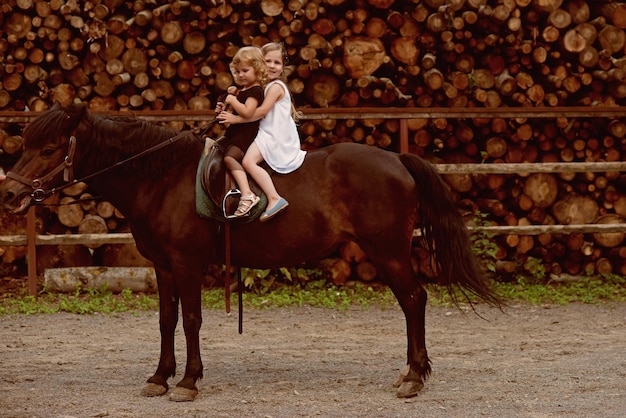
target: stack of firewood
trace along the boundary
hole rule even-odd
[[[115,0],[65,1],[12,0],[0,6],[0,110],[43,110],[53,102],[87,102],[92,111],[119,110],[197,109],[211,111],[218,97],[233,83],[228,65],[239,46],[277,41],[284,42],[288,53],[289,84],[297,107],[471,107],[488,109],[497,107],[622,106],[626,98],[626,3],[604,0],[365,0],[354,2],[343,0],[132,1]],[[626,119],[584,118],[535,119],[531,118],[409,119],[410,151],[437,162],[456,163],[623,161],[626,154]],[[491,223],[505,225],[622,222],[626,215],[626,174],[614,173],[506,175],[446,175],[462,208],[487,214]],[[550,271],[576,274],[586,271],[626,274],[624,234],[611,235],[598,234],[497,237],[502,271],[517,270],[530,256],[543,260]],[[349,120],[301,121],[300,130],[304,148],[310,149],[341,141],[352,141],[398,150],[399,120]],[[0,138],[3,156],[18,156],[22,141],[15,126],[0,126]],[[97,208],[82,209],[91,224],[112,230],[119,216],[101,217]],[[368,262],[352,255],[345,262],[352,265]]]

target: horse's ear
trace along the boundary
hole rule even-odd
[[[80,122],[86,115],[88,109],[86,105],[81,103],[82,104],[72,104],[68,105],[65,109],[65,113],[67,114],[67,119],[65,125],[72,130],[76,128]]]

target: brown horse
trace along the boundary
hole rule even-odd
[[[253,222],[231,225],[232,261],[234,265],[261,268],[277,268],[327,256],[348,240],[356,242],[376,266],[379,276],[392,290],[405,314],[408,340],[407,366],[399,381],[398,397],[417,396],[431,370],[425,343],[425,311],[427,294],[411,263],[412,238],[415,226],[422,230],[422,238],[432,253],[439,283],[498,305],[498,298],[488,287],[472,251],[468,232],[443,180],[432,165],[414,155],[399,154],[360,144],[342,143],[307,153],[303,166],[289,175],[274,175],[275,186],[291,204],[286,211],[270,222]],[[89,113],[84,105],[63,107],[56,104],[31,122],[23,132],[25,150],[0,188],[3,206],[14,213],[23,214],[29,206],[56,192],[74,178],[83,180],[120,210],[128,221],[139,251],[155,264],[160,302],[161,353],[158,367],[141,392],[147,396],[163,395],[168,391],[168,379],[175,375],[174,337],[180,303],[187,346],[187,360],[184,375],[170,394],[172,400],[193,400],[197,394],[196,382],[203,374],[199,343],[202,271],[208,264],[224,264],[223,224],[197,215],[195,204],[196,170],[204,145],[191,133],[180,133],[132,117],[108,117]]]

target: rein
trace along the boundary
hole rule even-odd
[[[172,144],[182,137],[182,133],[179,134],[125,159],[86,176],[77,180],[73,180],[73,162],[77,141],[74,135],[70,136],[67,154],[62,162],[50,172],[43,177],[31,180],[16,173],[11,171],[7,172],[5,176],[28,186],[32,187],[33,191],[30,195],[35,203],[40,203],[48,197],[72,185],[77,182],[84,182],[113,170],[121,166]],[[55,177],[60,171],[64,171],[63,179],[66,184],[46,190],[42,187]],[[203,132],[206,132],[210,126],[217,122],[217,119],[213,119],[203,128]]]

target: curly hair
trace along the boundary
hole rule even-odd
[[[268,79],[268,72],[263,53],[260,47],[253,46],[245,46],[238,50],[229,66],[235,81],[237,81],[237,76],[236,72],[238,67],[241,65],[249,65],[254,69],[258,80],[262,87],[266,86]]]

